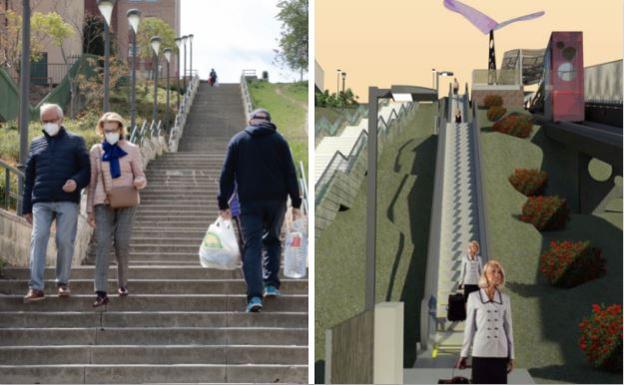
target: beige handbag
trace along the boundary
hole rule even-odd
[[[120,186],[118,187],[108,186],[106,182],[107,180],[104,173],[104,169],[102,166],[102,158],[103,152],[100,146],[100,168],[102,176],[103,185],[107,198],[110,207],[114,209],[121,208],[126,208],[138,206],[140,201],[139,192],[134,186]]]

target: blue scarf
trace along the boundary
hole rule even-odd
[[[101,160],[110,162],[110,170],[112,178],[118,178],[121,174],[119,159],[120,158],[127,155],[125,151],[119,147],[117,143],[114,145],[109,144],[105,139],[102,144],[104,153]]]

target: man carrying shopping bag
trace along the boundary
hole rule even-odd
[[[277,131],[277,127],[272,123],[269,111],[262,109],[257,109],[250,114],[249,125],[231,139],[221,173],[218,200],[221,218],[231,219],[232,215],[229,203],[236,182],[240,211],[240,219],[244,241],[243,258],[243,270],[247,288],[247,312],[259,312],[262,308],[262,297],[279,297],[280,282],[279,278],[281,247],[279,236],[286,211],[286,200],[289,195],[293,208],[293,220],[299,218],[301,201],[294,162],[287,142]],[[266,251],[264,264],[262,253],[263,246]]]

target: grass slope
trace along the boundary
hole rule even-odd
[[[512,187],[507,178],[515,168],[535,168],[549,171],[549,181],[546,194],[566,197],[574,208],[577,199],[573,196],[577,178],[573,153],[545,137],[544,132],[537,126],[529,139],[521,139],[498,133],[491,132],[485,127],[483,138],[483,160],[491,257],[500,260],[506,268],[508,282],[506,291],[510,295],[513,306],[514,338],[516,342],[516,362],[518,367],[527,368],[538,383],[562,382],[585,383],[622,383],[622,375],[603,372],[593,369],[587,362],[578,345],[579,334],[578,323],[591,313],[591,305],[595,303],[622,303],[622,209],[621,200],[614,202],[617,211],[590,215],[573,214],[565,230],[541,233],[532,226],[517,219],[526,198]],[[539,257],[550,241],[563,239],[578,240],[589,240],[595,245],[601,247],[607,262],[607,276],[571,289],[558,289],[547,284],[539,271]],[[486,123],[485,111],[479,111],[479,121]]]
[[[431,105],[422,105],[412,121],[404,125],[403,132],[391,143],[387,143],[379,159],[378,172],[378,203],[377,274],[377,301],[405,301],[405,362],[411,365],[415,357],[415,347],[418,336],[419,303],[423,291],[431,200],[432,196],[437,139],[432,134],[433,109]],[[365,244],[366,222],[366,183],[363,183],[351,209],[338,213],[334,222],[325,229],[316,243],[316,302],[315,306],[316,350],[316,360],[323,360],[325,330],[361,312],[364,307]],[[322,368],[322,362],[317,362],[317,368]]]
[[[307,114],[308,93],[307,82],[287,83],[271,83],[264,81],[255,81],[249,83],[249,89],[254,107],[267,109],[271,113],[272,121],[278,126],[278,131],[282,133],[289,143],[294,158],[298,166],[299,161],[303,161],[307,171],[308,155]]]

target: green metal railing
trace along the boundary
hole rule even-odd
[[[4,176],[0,182],[0,207],[7,210],[11,209],[12,210],[16,208],[22,199],[18,192],[18,186],[24,181],[24,174],[19,170],[0,159],[0,166],[3,170]]]

